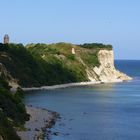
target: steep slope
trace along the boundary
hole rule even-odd
[[[46,62],[50,62],[54,61],[55,63],[59,62],[76,76],[78,77],[79,75],[79,79],[77,79],[78,82],[83,81],[92,81],[111,82],[115,82],[127,80],[130,80],[131,78],[125,74],[122,73],[115,69],[114,62],[114,53],[111,45],[106,45],[94,43],[92,44],[75,45],[64,43],[58,43],[56,44],[52,44],[48,45],[44,44],[36,44],[28,45],[28,48],[30,52],[34,55],[42,57]]]
[[[58,61],[57,57],[55,55],[49,58],[48,61],[45,61],[41,56],[34,54],[34,55],[26,49],[23,45],[19,44],[0,44],[0,62],[6,69],[13,78],[16,79],[17,83],[23,87],[30,87],[35,86],[50,85],[66,83],[75,82],[86,80],[84,74],[82,73],[81,75],[81,70],[84,68],[78,68],[78,70],[71,71],[60,62],[62,61]],[[72,59],[70,54],[70,56],[68,56],[70,60]],[[38,53],[40,53],[39,50]]]
[[[19,86],[16,79],[13,78],[10,74],[2,63],[0,63],[0,77],[2,77],[8,84],[9,82],[9,86],[13,88],[18,88]]]
[[[11,86],[16,87],[19,85],[23,87],[33,87],[31,86],[37,87],[47,85],[52,85],[70,83],[88,81],[114,82],[126,80],[130,80],[131,78],[120,72],[115,69],[114,64],[114,57],[112,47],[111,45],[106,45],[94,43],[91,44],[75,45],[68,43],[57,43],[55,44],[30,44],[25,47],[21,44],[0,44],[0,67],[1,71]]]
[[[29,118],[28,114],[26,112],[24,104],[22,102],[22,97],[21,99],[22,93],[19,89],[18,89],[16,93],[12,94],[10,91],[10,88],[7,82],[0,76],[0,138],[4,140],[20,140],[20,139],[16,133],[15,128],[22,126]]]
[[[39,86],[44,79],[41,75],[40,77],[41,73],[43,75],[44,73],[41,67],[32,56],[24,47],[22,44],[0,44],[0,63],[5,67],[8,72],[13,78],[13,79],[17,79],[16,80],[19,85],[25,86],[29,85],[30,86],[34,85],[35,86]]]

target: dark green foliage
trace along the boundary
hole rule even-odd
[[[91,49],[112,49],[112,45],[105,45],[101,43],[84,43],[86,44],[78,45],[81,47]]]
[[[59,49],[54,47],[54,43],[52,48],[48,45],[41,44],[37,44],[32,48],[29,47],[28,50],[21,44],[10,44],[5,45],[1,44],[0,47],[0,53],[5,55],[8,57],[2,57],[4,56],[0,55],[0,63],[2,63],[14,78],[18,79],[18,82],[21,86],[26,87],[36,86],[49,85],[59,84],[72,82],[76,82],[85,80],[85,78],[80,78],[81,77],[73,72],[75,71],[71,69],[64,64],[65,63],[61,61],[54,55],[59,55],[61,50],[65,50],[61,47],[61,43],[57,45],[62,48],[61,49],[60,51]],[[67,53],[67,57],[69,60],[73,60],[76,58],[72,55]],[[47,59],[43,60],[41,56],[43,56],[41,55],[45,54]],[[84,77],[84,75],[80,75]]]
[[[19,84],[23,86],[28,86],[26,85],[33,86],[40,86],[45,78],[43,76],[39,76],[44,74],[42,70],[42,68],[38,62],[36,62],[36,61],[30,53],[31,52],[27,51],[25,47],[22,47],[24,46],[20,44],[14,45],[16,44],[3,45],[3,43],[0,47],[0,53],[4,53],[7,57],[0,57],[0,62],[4,64],[6,68],[11,74],[13,77],[19,80]]]
[[[24,104],[22,102],[23,95],[23,91],[20,89],[18,89],[16,93],[12,94],[9,90],[9,88],[8,84],[5,80],[0,77],[0,134],[4,139],[5,140],[18,140],[20,139],[17,135],[14,129],[14,127],[19,127],[25,123],[25,121],[29,120],[29,116],[26,112]]]
[[[23,99],[24,97],[24,91],[20,88],[18,86],[16,93],[14,95],[16,99],[17,97],[19,101]]]
[[[10,90],[10,88],[9,84],[5,81],[3,77],[0,76],[0,89],[3,88]]]
[[[20,140],[20,139],[17,135],[14,129],[13,128],[13,127],[10,122],[7,118],[6,116],[2,111],[1,109],[0,112],[0,134],[3,138],[5,140]]]
[[[22,124],[26,121],[24,120],[28,120],[29,118],[29,117],[26,113],[25,107],[24,104],[23,105],[21,98],[16,94],[20,94],[18,93],[17,93],[13,95],[7,90],[5,89],[0,89],[0,107],[3,111],[6,116],[11,119],[12,119],[14,124],[18,124],[17,125],[22,123]]]

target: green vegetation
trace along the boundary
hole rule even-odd
[[[90,43],[86,43],[78,46],[80,46],[80,47],[92,49],[94,48],[95,49],[110,49],[108,50],[112,49],[112,45],[105,45],[101,43],[92,43],[88,44]]]
[[[14,129],[13,128],[13,127],[10,123],[6,116],[5,115],[2,111],[1,109],[0,111],[0,137],[1,135],[3,139],[6,140],[20,140],[20,139],[17,135]]]
[[[104,48],[107,49],[112,49],[112,46],[110,45],[97,44],[97,43],[78,45],[74,45],[69,43],[65,43],[61,42],[63,43],[49,44],[30,44],[25,47],[21,44],[0,44],[0,63],[2,63],[14,78],[17,79],[19,84],[24,87],[38,86],[47,85],[61,84],[65,83],[76,82],[86,81],[88,80],[86,72],[86,68],[89,67],[98,66],[99,64],[97,54],[99,50]],[[72,54],[72,48],[74,48],[76,52],[76,55]]]
[[[0,89],[0,107],[6,115],[7,117],[12,119],[14,121],[14,125],[16,123],[17,125],[22,123],[23,124],[25,120],[28,120],[28,115],[26,113],[25,107],[19,95],[18,94],[20,93],[17,93],[13,95],[8,91],[4,89]]]
[[[25,122],[25,121],[29,120],[29,116],[26,112],[24,104],[22,103],[23,91],[20,89],[19,88],[15,94],[13,94],[9,91],[9,87],[7,82],[3,80],[0,76],[0,134],[3,138],[5,140],[18,140],[20,139],[17,135],[15,131],[14,127],[18,127],[22,126]]]
[[[31,54],[25,48],[22,44],[16,44],[18,45],[12,44],[7,44],[5,45],[1,44],[0,47],[0,63],[2,63],[14,78],[18,79],[20,81],[18,81],[20,85],[24,86],[28,85],[33,86],[33,85],[38,86],[41,84],[40,80],[37,81],[36,79],[41,79],[43,82],[43,77],[40,77],[40,73],[42,72],[42,68],[41,68],[40,64],[38,64]]]
[[[6,69],[13,78],[17,80],[19,85],[23,87],[29,87],[36,86],[51,85],[67,83],[75,82],[88,81],[87,73],[86,70],[95,66],[100,65],[97,54],[100,49],[112,49],[112,45],[106,45],[94,43],[90,44],[76,45],[71,44],[61,42],[63,43],[49,44],[30,44],[25,47],[21,44],[0,44],[0,62]],[[15,131],[15,127],[21,127],[25,122],[25,121],[29,119],[29,115],[26,112],[24,104],[22,102],[23,95],[23,91],[19,88],[15,94],[10,93],[10,86],[7,84],[10,77],[6,77],[3,71],[0,76],[0,135],[6,140],[20,140]],[[72,50],[73,48],[76,54],[72,54]]]
[[[76,56],[71,53],[73,47],[79,49],[81,48],[79,47],[71,44],[63,43],[59,43],[55,44],[51,44],[47,45],[41,44],[32,44],[32,46],[28,45],[27,47],[31,54],[37,58],[41,57],[45,63],[49,65],[53,65],[53,67],[49,69],[52,70],[46,74],[51,74],[54,81],[56,81],[55,84],[59,84],[66,83],[74,82],[87,81],[86,71],[85,70],[85,66],[82,65],[84,64],[81,64]],[[60,68],[58,72],[56,68],[54,67],[57,66],[61,67],[61,70]],[[48,67],[46,67],[46,70],[49,70]],[[55,73],[55,76],[52,75]],[[52,73],[53,71],[54,69],[54,73]],[[60,74],[61,72],[61,76]]]
[[[39,58],[39,57],[45,61],[45,63],[56,65],[58,65],[58,64],[63,67],[61,68],[67,70],[67,74],[69,72],[73,75],[69,76],[74,78],[68,80],[67,78],[65,79],[66,81],[59,82],[62,83],[75,82],[88,81],[86,70],[87,66],[89,68],[91,68],[95,66],[99,66],[100,64],[98,60],[98,56],[97,55],[99,50],[104,49],[111,50],[112,48],[112,46],[111,45],[107,45],[96,43],[87,44],[79,45],[75,45],[68,43],[60,42],[62,43],[50,44],[31,44],[27,45],[27,47],[28,49],[35,58]],[[72,48],[74,48],[76,54],[72,54]],[[56,75],[57,79],[59,79],[58,75],[59,73]],[[65,73],[63,73],[63,76],[66,77]],[[57,84],[59,84],[58,82]],[[55,81],[55,78],[54,79]]]
[[[82,54],[81,57],[85,63],[86,65],[90,67],[91,66],[99,66],[100,62],[99,64],[97,53],[98,52],[90,52],[86,53],[86,52]]]

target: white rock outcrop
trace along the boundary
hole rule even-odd
[[[3,140],[2,136],[0,134],[0,140]]]
[[[10,86],[14,89],[18,89],[16,88],[20,87],[18,84],[17,80],[12,77],[11,74],[10,74],[2,63],[0,63],[0,76],[1,76],[9,83],[9,87]]]
[[[88,80],[89,79],[91,81],[100,81],[105,83],[110,82],[118,82],[125,81],[133,79],[132,78],[121,72],[117,70],[116,69],[114,65],[114,54],[113,50],[100,50],[98,53],[98,58],[100,65],[98,68],[97,66],[95,67],[89,69],[91,70],[87,69]]]

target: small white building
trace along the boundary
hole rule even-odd
[[[72,48],[72,54],[75,54],[75,48]]]

